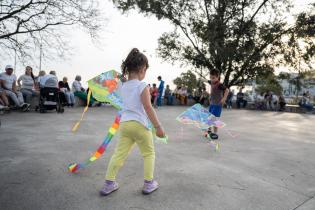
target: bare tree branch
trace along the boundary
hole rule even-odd
[[[22,57],[26,55],[30,56],[29,50],[47,39],[48,39],[50,44],[55,42],[56,46],[54,47],[58,52],[62,48],[67,49],[60,42],[61,39],[66,38],[57,29],[61,29],[61,27],[77,25],[87,30],[91,37],[95,39],[102,25],[100,18],[99,20],[100,14],[96,0],[85,1],[79,0],[65,0],[61,1],[55,0],[22,0],[18,1],[12,0],[3,0],[0,2],[0,50],[1,48],[0,57],[8,53],[8,50],[12,50],[12,48]],[[2,46],[11,46],[11,48],[1,47]]]

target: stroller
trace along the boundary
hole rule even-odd
[[[39,108],[40,113],[44,113],[48,111],[46,110],[54,110],[54,109],[59,113],[63,113],[64,111],[63,105],[62,104],[60,100],[60,92],[58,88],[58,82],[56,77],[49,77],[44,83],[44,85],[40,85],[40,90],[39,105],[36,109],[36,112]]]

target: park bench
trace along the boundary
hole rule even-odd
[[[308,112],[305,108],[301,107],[298,105],[287,104],[286,107],[286,111],[290,112],[299,113],[311,113],[313,112]]]
[[[302,113],[304,112],[303,108],[298,105],[288,104],[286,104],[285,108],[286,106],[286,111],[291,112],[298,113]]]
[[[32,96],[31,107],[29,107],[33,110],[36,110],[34,109],[38,106],[39,102],[39,96],[34,96],[33,98]],[[85,102],[79,98],[75,96],[75,102],[74,106],[76,107],[80,107],[85,106]]]
[[[187,106],[191,106],[195,104],[196,103],[194,99],[189,98],[188,100],[187,98]],[[175,97],[174,95],[173,104],[173,105],[178,106],[182,105],[180,104],[180,100],[176,98]],[[164,102],[161,102],[165,105],[166,105],[166,101],[163,97],[162,101]]]
[[[256,103],[254,101],[250,101],[248,102],[247,103],[247,109],[254,110],[256,109]]]

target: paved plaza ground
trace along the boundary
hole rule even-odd
[[[157,111],[169,137],[169,144],[156,144],[156,178],[160,184],[160,190],[146,197],[141,194],[143,167],[142,159],[138,150],[134,149],[119,174],[120,189],[107,197],[100,197],[98,192],[103,183],[106,167],[117,141],[116,136],[103,157],[78,174],[71,174],[66,171],[68,163],[86,160],[100,144],[114,118],[115,110],[110,107],[96,107],[88,111],[80,128],[76,134],[71,133],[71,127],[81,114],[82,108],[66,109],[65,114],[49,113],[45,114],[33,113],[12,113],[0,116],[2,123],[0,130],[0,208],[7,210],[68,209],[145,210],[175,210],[224,209],[229,210],[244,209],[253,210],[257,209],[276,210],[315,210],[315,115],[239,110],[224,110],[222,120],[227,123],[227,128],[220,131],[221,150],[217,152],[202,136],[201,130],[189,125],[182,125],[174,119],[187,107],[163,107]],[[228,134],[227,129],[234,134],[239,133],[239,137],[233,138]]]

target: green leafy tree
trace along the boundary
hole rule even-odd
[[[276,77],[280,80],[289,80],[290,78],[290,73],[286,72],[280,72],[278,76]]]
[[[180,77],[175,78],[173,81],[174,84],[179,87],[179,86],[183,86],[187,87],[188,92],[192,93],[191,92],[198,87],[198,83],[196,75],[191,71],[189,69],[187,72],[181,73]]]
[[[308,82],[314,80],[315,78],[315,71],[311,70],[312,71],[308,71],[300,72],[297,77],[294,78],[290,78],[289,83],[291,83],[291,85],[294,85],[295,89],[296,96],[298,96],[301,92],[302,88],[309,88],[310,86]]]
[[[282,93],[283,89],[278,80],[278,77],[274,74],[272,69],[268,69],[262,74],[257,75],[256,80],[257,86],[256,91],[260,93],[264,93],[268,91],[271,91],[278,95]]]
[[[201,90],[205,88],[206,88],[206,86],[203,80],[200,79],[202,78],[198,78],[197,83],[197,87],[195,88],[201,89]]]
[[[163,19],[168,21],[175,26],[173,31],[163,34],[159,39],[158,54],[165,60],[172,62],[179,62],[184,65],[192,66],[197,74],[204,76],[203,71],[208,71],[214,68],[220,70],[223,75],[223,81],[227,86],[242,85],[248,81],[255,78],[259,72],[274,66],[274,62],[268,62],[270,58],[274,58],[279,52],[278,47],[272,46],[281,46],[281,39],[286,35],[292,33],[296,30],[296,26],[304,26],[303,21],[298,21],[296,25],[288,25],[286,21],[287,14],[289,13],[292,6],[289,0],[197,0],[193,1],[179,0],[170,1],[168,0],[113,0],[117,7],[124,12],[135,9],[146,15],[153,15],[159,19]],[[311,32],[305,29],[304,33],[300,33],[301,37],[307,35],[314,36]]]

